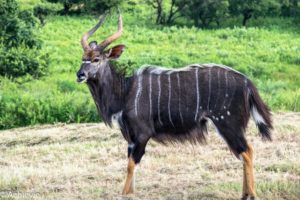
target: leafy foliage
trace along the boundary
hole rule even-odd
[[[299,0],[281,0],[281,12],[282,16],[290,16],[288,17],[292,16],[297,17],[297,16],[299,17],[300,15]]]
[[[62,13],[65,14],[69,13],[70,10],[72,6],[80,3],[83,3],[84,0],[47,0],[48,2],[55,3],[59,3],[63,4],[63,8]]]
[[[210,27],[211,24],[216,24],[220,27],[221,22],[226,21],[226,18],[243,16],[242,25],[246,26],[248,21],[253,18],[272,16],[300,16],[300,8],[298,4],[298,0],[145,0],[149,5],[155,9],[156,15],[156,24],[168,25],[175,24],[177,19],[184,16],[188,19],[192,19],[195,26],[205,28]]]
[[[188,0],[170,0],[170,4],[169,6],[162,0],[146,0],[146,3],[150,4],[156,11],[156,24],[169,24],[167,25],[173,24],[176,18],[180,17],[181,12],[186,6],[186,4],[190,1]]]
[[[46,55],[40,56],[41,41],[37,37],[35,33],[36,28],[37,24],[37,19],[33,15],[32,11],[26,10],[20,11],[17,2],[14,0],[1,0],[0,5],[0,24],[2,28],[0,31],[0,40],[1,44],[0,49],[1,54],[0,55],[0,75],[4,76],[13,77],[17,77],[29,74],[34,77],[38,77],[42,75],[46,72],[48,60]],[[39,58],[44,57],[41,59]]]
[[[59,3],[63,4],[63,8],[62,12],[63,14],[67,14],[70,12],[71,8],[76,6],[77,11],[78,9],[84,12],[84,11],[90,13],[88,12],[100,13],[100,14],[110,9],[119,5],[123,1],[119,0],[47,0],[48,2],[55,3]]]
[[[33,12],[35,17],[37,17],[40,21],[40,23],[44,26],[46,23],[46,18],[48,15],[55,14],[57,11],[57,9],[53,4],[49,3],[44,3],[39,5],[38,5],[33,8]]]
[[[49,63],[48,56],[47,54],[41,55],[37,49],[32,49],[28,50],[28,48],[21,46],[19,47],[10,48],[9,50],[5,50],[1,49],[0,54],[0,75],[2,76],[15,77],[25,76],[23,75],[29,74],[35,78],[37,78],[45,74],[47,70],[47,67]]]
[[[275,0],[230,0],[230,11],[232,15],[242,15],[243,17],[243,23],[242,21],[243,26],[246,26],[248,20],[254,17],[269,15],[278,15],[280,7],[279,1]]]
[[[190,0],[185,7],[181,12],[193,20],[196,27],[208,27],[210,23],[215,22],[219,25],[220,25],[220,21],[228,16],[228,8],[229,4],[228,0]]]
[[[121,4],[122,0],[84,0],[85,8],[88,11],[97,12],[95,13],[100,13],[100,14],[115,7],[116,7]]]
[[[21,43],[30,48],[35,47],[39,47],[41,43],[36,37],[34,33],[34,29],[36,25],[36,19],[30,11],[19,11],[18,5],[15,0],[0,0],[0,26],[2,27],[0,31],[0,42],[7,48],[18,47]]]

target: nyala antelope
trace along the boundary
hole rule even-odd
[[[145,152],[145,148],[150,138],[162,143],[189,141],[193,143],[200,143],[205,141],[207,121],[211,121],[217,131],[227,143],[233,154],[243,162],[243,199],[254,199],[256,195],[254,186],[253,163],[253,148],[245,139],[245,130],[251,114],[263,138],[271,140],[271,132],[272,126],[269,109],[261,99],[255,86],[247,77],[235,70],[223,65],[213,64],[193,64],[180,69],[168,69],[149,65],[143,67],[130,77],[126,77],[115,69],[111,60],[117,59],[122,53],[125,47],[123,44],[107,49],[110,44],[121,36],[123,30],[121,14],[118,20],[118,31],[99,44],[95,41],[88,43],[88,39],[101,25],[105,19],[105,14],[94,27],[82,36],[81,42],[84,52],[81,66],[77,74],[78,82],[87,84],[94,100],[98,111],[106,125],[112,126],[112,122],[117,122],[124,138],[128,143],[128,162],[127,175],[123,191],[124,195],[134,192],[135,169]]]

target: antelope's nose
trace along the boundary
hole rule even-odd
[[[84,72],[80,70],[80,71],[77,72],[77,82],[82,83],[86,82],[87,78]]]

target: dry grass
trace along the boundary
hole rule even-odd
[[[14,129],[0,132],[0,199],[121,199],[120,193],[124,182],[127,160],[127,145],[118,130],[110,130],[102,124],[76,124],[68,125],[61,124],[35,127]],[[241,196],[242,170],[242,163],[231,155],[226,145],[211,129],[208,138],[208,144],[200,146],[184,145],[163,146],[151,141],[147,147],[146,154],[143,158],[137,172],[137,191],[134,199],[237,199]],[[273,143],[263,142],[257,135],[257,131],[251,122],[247,134],[248,141],[253,144],[255,151],[255,170],[258,196],[262,199],[300,199],[300,113],[278,113],[274,115],[275,126]]]

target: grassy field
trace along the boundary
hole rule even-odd
[[[123,9],[124,27],[124,34],[115,44],[121,43],[125,44],[127,48],[118,62],[118,66],[126,67],[129,75],[143,64],[151,64],[177,68],[193,63],[220,63],[233,67],[250,77],[257,85],[263,98],[274,111],[300,111],[300,36],[300,28],[291,18],[260,18],[250,21],[249,28],[237,27],[225,23],[226,27],[215,29],[200,29],[189,26],[180,26],[162,27],[154,24],[154,11],[138,0],[139,4],[133,9],[125,5]],[[79,42],[83,33],[96,23],[97,17],[82,15],[65,16],[53,15],[46,18],[46,25],[39,30],[39,35],[44,43],[43,52],[49,54],[50,58],[49,74],[38,80],[33,80],[27,77],[13,81],[0,76],[0,130],[15,127],[37,124],[64,122],[68,123],[81,122],[98,122],[99,118],[87,87],[76,83],[76,72],[79,68],[81,62],[82,50]],[[100,41],[116,30],[117,14],[113,13],[92,39]],[[27,9],[39,4],[45,4],[39,0],[19,0],[21,7]]]
[[[50,125],[13,129],[0,132],[0,199],[123,199],[120,195],[125,178],[127,159],[127,145],[119,131],[106,128],[103,124],[59,124],[54,126]],[[242,182],[242,163],[232,155],[223,141],[210,128],[207,145],[196,146],[179,144],[174,146],[163,146],[152,141],[148,144],[146,153],[137,171],[137,191],[134,199],[173,199],[223,199],[237,199],[241,196]],[[275,129],[273,133],[274,142],[262,142],[253,123],[249,126],[247,134],[248,141],[253,144],[255,151],[255,175],[259,199],[277,200],[281,199],[296,200],[300,199],[300,123],[300,113],[274,113],[274,121]]]

